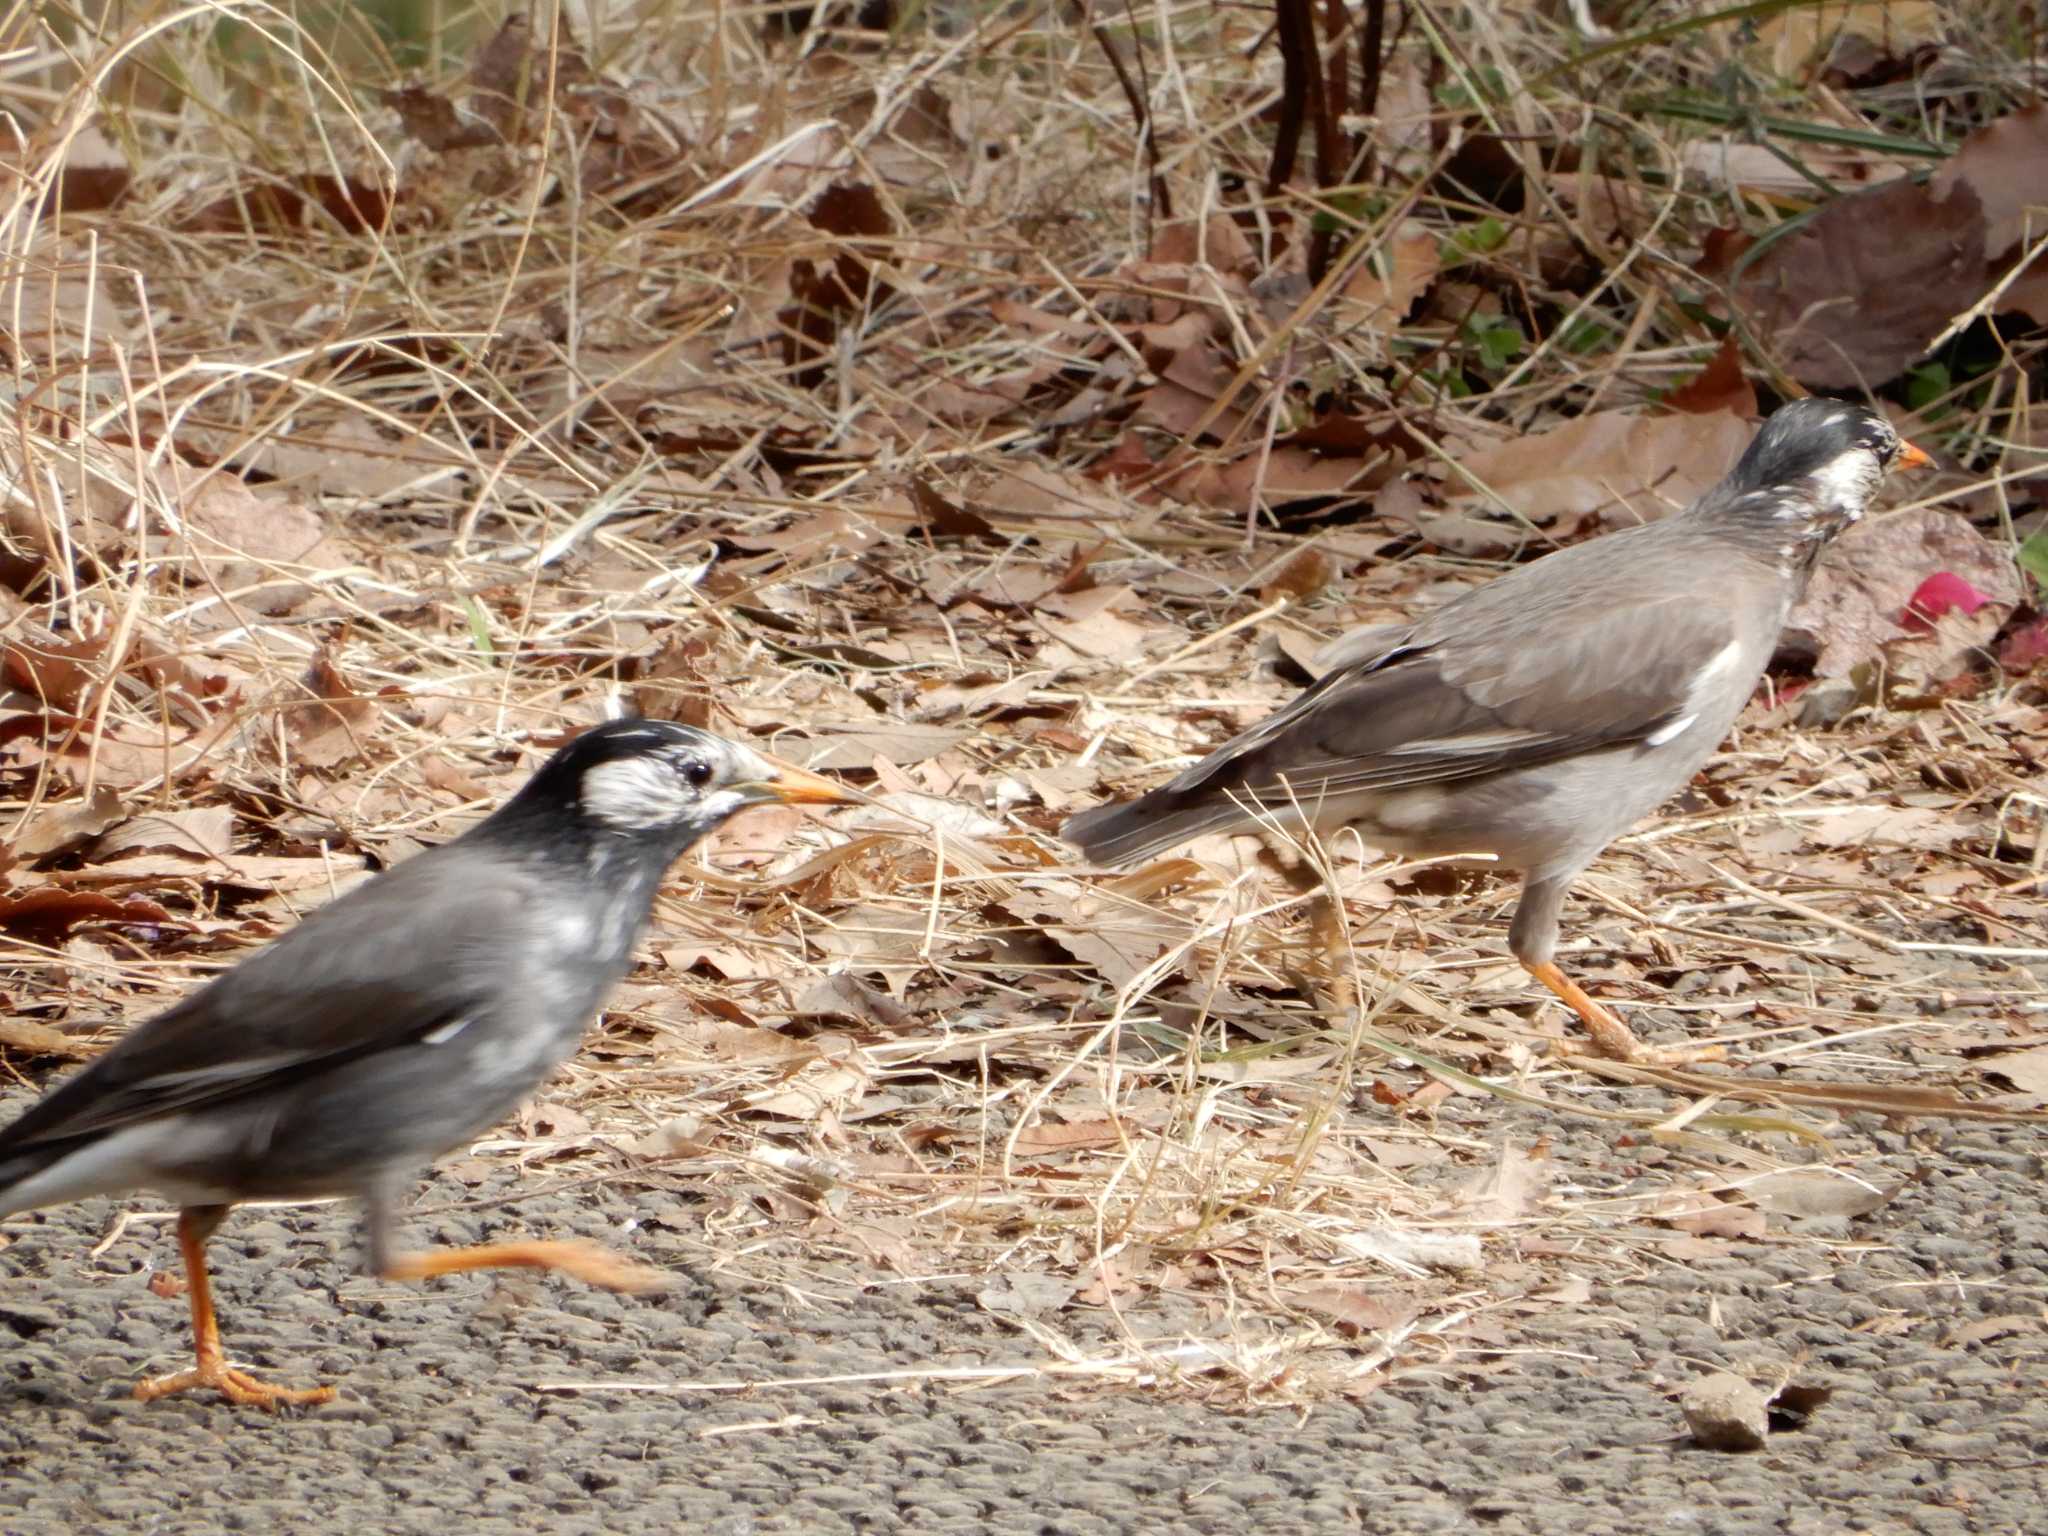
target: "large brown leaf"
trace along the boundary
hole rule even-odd
[[[1948,198],[1958,186],[1967,185],[1978,197],[1986,224],[1986,252],[1994,259],[2008,254],[2030,233],[2036,240],[2048,231],[2048,213],[2036,211],[2029,232],[2027,210],[2048,208],[2048,104],[2036,104],[1978,129],[1965,139],[1954,156],[1929,180],[1928,191],[1937,198]]]
[[[1590,413],[1540,433],[1456,452],[1463,469],[1521,517],[1564,538],[1601,521],[1620,527],[1654,519],[1682,508],[1722,478],[1737,460],[1755,430],[1748,421],[1724,409],[1700,414],[1651,415],[1617,410]],[[1453,513],[1488,513],[1497,504],[1459,477],[1447,478],[1443,488]]]
[[[1991,258],[1994,278],[2001,278],[2032,244],[2048,232],[2048,105],[2037,104],[1991,123],[1968,136],[1950,161],[1930,179],[1930,191],[1945,197],[1958,185],[1966,186],[1980,198],[1986,222],[1986,254]],[[2037,323],[2048,324],[2048,258],[2038,258],[2006,290],[1997,308],[2023,311]]]
[[[1970,307],[1984,292],[1986,218],[1977,192],[1965,181],[1947,188],[1945,197],[1903,178],[1869,191],[1841,198],[1825,206],[1799,230],[1770,244],[1738,277],[1735,298],[1753,332],[1799,382],[1813,388],[1875,387],[1895,377],[1920,356],[1953,316]]]

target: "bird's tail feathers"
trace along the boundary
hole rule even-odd
[[[9,1155],[0,1155],[0,1220],[40,1206],[46,1202],[34,1197],[30,1189],[31,1182],[61,1157],[65,1149],[58,1147],[38,1147]]]
[[[1125,865],[1153,857],[1211,831],[1251,828],[1263,818],[1254,803],[1206,793],[1194,804],[1174,805],[1179,796],[1169,787],[1119,805],[1097,807],[1071,817],[1061,828],[1061,838],[1081,848],[1092,862],[1102,865]],[[1300,819],[1284,806],[1278,812],[1282,825]]]

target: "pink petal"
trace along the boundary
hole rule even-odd
[[[1934,626],[1934,622],[1953,609],[1959,609],[1966,615],[1974,613],[1990,599],[1961,577],[1943,570],[1927,577],[1915,591],[1899,621],[1906,630],[1913,633],[1929,633]]]

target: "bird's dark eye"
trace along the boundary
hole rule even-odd
[[[692,759],[683,765],[681,772],[684,779],[691,787],[701,789],[708,785],[713,776],[713,769],[711,764],[701,759]]]

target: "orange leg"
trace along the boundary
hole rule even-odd
[[[1585,993],[1552,962],[1524,963],[1525,969],[1574,1010],[1591,1035],[1596,1053],[1612,1060],[1645,1064],[1679,1065],[1725,1058],[1725,1048],[1718,1045],[1644,1047],[1615,1015]]]
[[[227,1213],[225,1206],[188,1207],[180,1211],[177,1230],[188,1286],[195,1339],[196,1368],[172,1375],[148,1379],[136,1384],[134,1396],[146,1402],[196,1388],[211,1388],[237,1404],[273,1409],[281,1403],[304,1404],[327,1402],[335,1396],[335,1388],[288,1389],[270,1386],[227,1366],[222,1353],[205,1256],[205,1243]]]
[[[389,1256],[378,1265],[379,1272],[388,1279],[414,1279],[491,1269],[528,1268],[558,1271],[600,1288],[626,1292],[644,1292],[666,1287],[672,1278],[663,1271],[639,1264],[596,1245],[570,1241],[526,1241],[500,1243]]]
[[[1536,963],[1523,962],[1526,970],[1567,1004],[1585,1024],[1598,1054],[1619,1061],[1636,1061],[1643,1057],[1642,1049],[1629,1030],[1618,1018],[1589,996],[1551,961]]]

